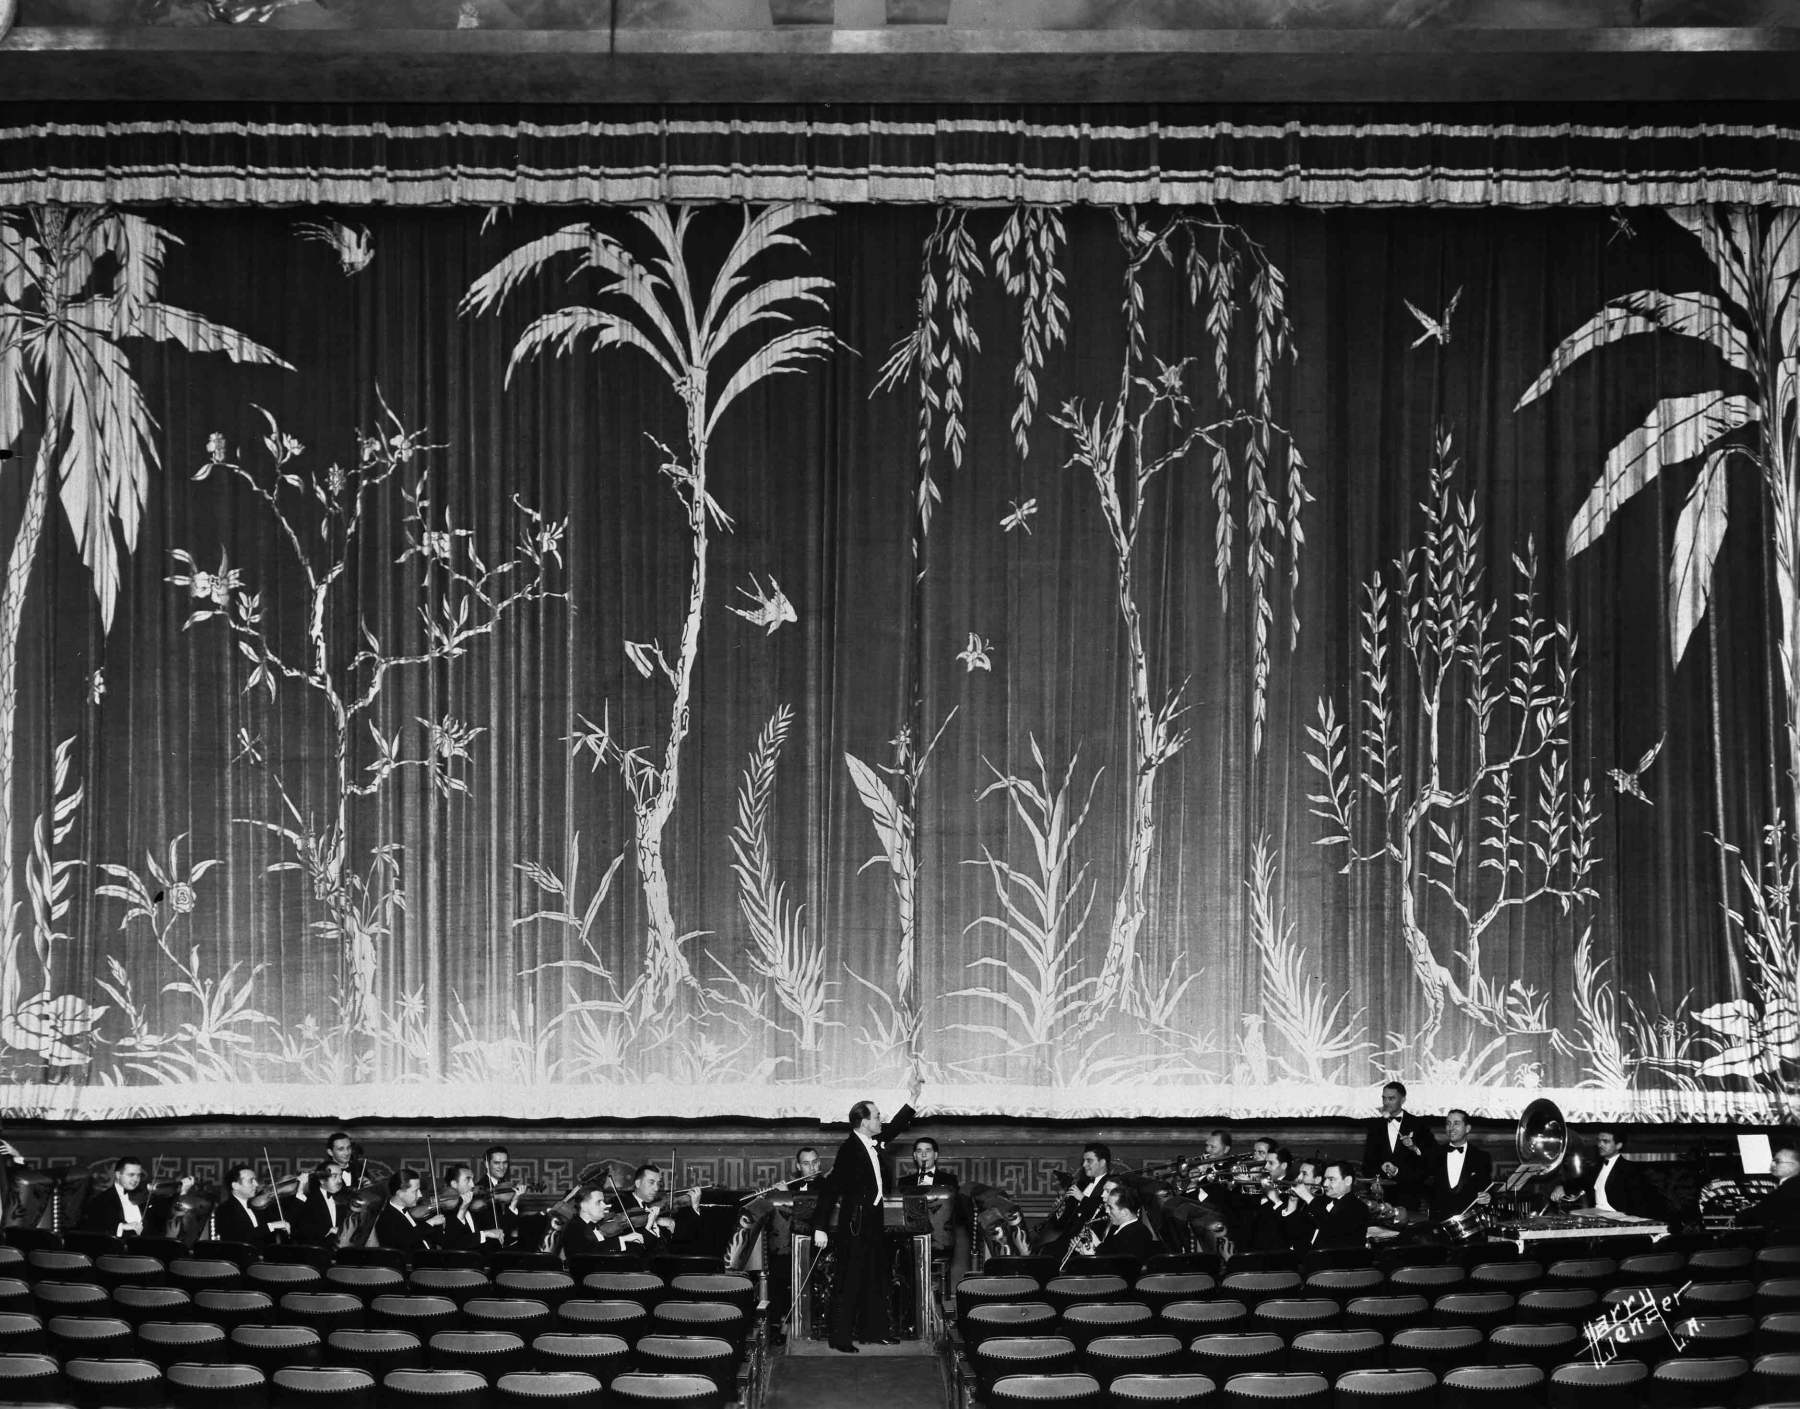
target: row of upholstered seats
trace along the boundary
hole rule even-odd
[[[1634,1409],[1692,1409],[1696,1406],[1737,1405],[1792,1409],[1791,1402],[1756,1398],[1755,1372],[1740,1359],[1672,1360],[1651,1368],[1638,1363],[1569,1365],[1548,1374],[1534,1365],[1478,1366],[1452,1370],[1440,1377],[1425,1369],[1354,1370],[1332,1378],[1317,1372],[1248,1372],[1222,1380],[1201,1374],[1120,1376],[1107,1385],[1082,1372],[1010,1376],[995,1383],[984,1396],[991,1409],[1034,1409],[1050,1403],[1060,1409],[1271,1409],[1454,1409]]]
[[[1080,1369],[1104,1382],[1123,1373],[1192,1371],[1219,1377],[1251,1371],[1310,1371],[1332,1376],[1353,1369],[1424,1368],[1438,1375],[1473,1365],[1533,1364],[1547,1372],[1582,1360],[1629,1359],[1652,1365],[1673,1357],[1678,1345],[1671,1339],[1597,1348],[1580,1327],[1518,1325],[1483,1333],[1470,1327],[1420,1328],[1385,1338],[1375,1331],[1312,1331],[1285,1342],[1270,1333],[1201,1335],[1187,1344],[1168,1334],[1107,1335],[1082,1342],[1059,1335],[991,1339],[969,1349],[965,1356],[977,1381],[985,1386],[1012,1372]],[[1788,1351],[1755,1356],[1735,1352],[1752,1348],[1697,1334],[1680,1342],[1681,1353],[1693,1358],[1753,1360],[1768,1384],[1781,1383],[1785,1396],[1800,1399],[1800,1352]]]
[[[140,1359],[75,1359],[60,1367],[51,1362],[34,1380],[17,1385],[34,1396],[27,1403],[52,1409],[62,1400],[73,1409],[344,1409],[388,1409],[392,1406],[417,1406],[421,1409],[658,1409],[719,1409],[739,1397],[735,1387],[726,1391],[704,1375],[627,1371],[607,1380],[581,1370],[515,1370],[489,1377],[473,1370],[449,1368],[397,1368],[378,1375],[362,1368],[294,1366],[267,1371],[250,1363],[208,1364],[182,1362],[164,1368]]]

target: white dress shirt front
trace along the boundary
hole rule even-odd
[[[1596,1178],[1593,1191],[1595,1208],[1608,1211],[1616,1211],[1606,1195],[1606,1182],[1619,1156],[1615,1154],[1606,1160]]]
[[[878,1206],[882,1203],[884,1192],[880,1155],[874,1140],[859,1129],[856,1133],[868,1153],[875,1176],[875,1193],[872,1205]]]

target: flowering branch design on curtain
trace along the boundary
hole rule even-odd
[[[159,299],[162,267],[175,238],[139,215],[110,208],[32,207],[0,213],[0,443],[12,446],[26,429],[28,404],[39,407],[38,441],[22,517],[14,532],[0,598],[0,1017],[9,1045],[44,1054],[54,1065],[72,1065],[64,1037],[86,1036],[98,1017],[83,999],[49,994],[52,934],[46,924],[66,873],[36,865],[31,872],[41,992],[26,998],[20,962],[15,861],[18,776],[15,764],[20,641],[27,596],[46,530],[52,473],[59,481],[59,501],[89,572],[104,631],[111,628],[120,588],[120,556],[135,550],[152,470],[158,466],[154,424],[126,350],[135,341],[172,343],[192,353],[223,353],[230,361],[288,366],[274,352],[236,331]],[[69,762],[60,752],[56,764],[58,790]],[[57,831],[66,833],[67,813],[56,817]]]
[[[636,857],[648,915],[645,964],[627,999],[636,1024],[657,1023],[665,1035],[681,1013],[681,994],[698,986],[683,946],[699,932],[677,933],[663,853],[664,833],[678,800],[682,751],[690,729],[691,691],[706,598],[710,529],[730,532],[734,522],[708,488],[708,447],[720,420],[735,400],[768,377],[795,372],[831,353],[834,335],[820,323],[786,326],[811,309],[824,309],[831,280],[811,274],[752,282],[751,263],[783,246],[806,251],[789,226],[831,213],[822,207],[797,202],[744,211],[741,230],[708,288],[702,288],[686,246],[698,210],[652,205],[632,213],[651,237],[655,251],[645,265],[616,239],[592,224],[572,225],[514,251],[473,284],[462,302],[465,313],[494,311],[520,284],[566,254],[576,257],[576,272],[594,275],[607,306],[572,305],[539,317],[520,335],[508,364],[508,379],[523,361],[545,350],[570,354],[587,338],[597,352],[612,347],[633,347],[649,356],[685,408],[686,454],[661,445],[661,471],[683,503],[692,545],[691,579],[678,648],[671,663],[658,641],[626,644],[631,663],[646,680],[664,679],[673,691],[668,730],[659,762],[646,757],[642,745],[625,746],[612,734],[609,718],[580,741],[596,759],[617,768],[633,801]],[[727,350],[741,361],[727,372]],[[744,355],[743,336],[758,338]]]

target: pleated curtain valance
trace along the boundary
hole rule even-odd
[[[1197,105],[1027,107],[830,105],[780,107],[91,104],[0,107],[0,203],[193,203],[211,205],[485,206],[808,199],[836,203],[1244,204],[1637,207],[1723,202],[1764,205],[1800,204],[1800,118],[1792,104],[1530,105],[1252,108]]]

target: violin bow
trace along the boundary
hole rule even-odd
[[[434,1213],[441,1212],[438,1208],[439,1195],[435,1161],[431,1143],[431,1138],[428,1133],[426,1137],[428,1156],[428,1168],[431,1176],[432,1186],[432,1204]]]
[[[278,1220],[286,1222],[278,1189],[278,1184],[274,1176],[266,1145],[262,1147],[266,1173],[268,1174],[277,1212]]]

